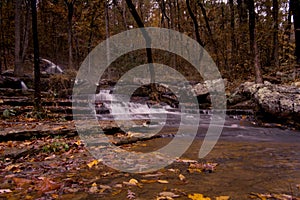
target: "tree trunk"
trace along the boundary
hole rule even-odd
[[[135,8],[135,7],[131,0],[126,0],[127,5],[131,13],[139,28],[144,28],[144,24],[141,19]],[[152,51],[151,48],[146,48],[147,56],[147,61],[149,65],[149,69],[151,78],[151,82],[154,83],[155,83],[155,74],[154,70],[153,65]],[[146,31],[142,31],[143,36],[146,42],[147,46],[151,47],[151,39],[147,32]]]
[[[65,4],[67,5],[68,13],[68,44],[69,48],[68,65],[69,69],[74,68],[73,61],[73,49],[72,45],[73,39],[73,35],[72,26],[73,20],[72,20],[74,12],[74,6],[75,0],[70,1],[66,0],[64,0]]]
[[[230,11],[231,11],[230,15],[230,19],[231,35],[231,67],[236,67],[234,66],[238,63],[236,63],[237,49],[236,43],[235,26],[235,19],[234,4],[233,0],[229,0]]]
[[[238,7],[239,21],[240,24],[246,24],[247,22],[248,15],[247,12],[247,6],[245,2],[245,0],[237,0]]]
[[[4,29],[3,24],[3,5],[1,1],[0,4],[0,30],[1,28],[0,33],[0,42],[2,45],[0,47],[0,74],[2,74],[2,57],[3,59],[5,55],[4,54],[4,47],[3,49],[4,44],[3,29]]]
[[[24,27],[23,36],[23,41],[22,39],[23,44],[21,56],[22,62],[24,65],[26,54],[27,49],[28,47],[29,41],[29,37],[30,21],[29,23],[30,17],[30,2],[26,2],[26,15],[24,21],[24,25],[25,23]]]
[[[22,76],[23,74],[23,64],[21,54],[21,24],[22,6],[22,1],[20,0],[15,0],[15,60],[14,75],[17,76]]]
[[[203,47],[204,47],[204,44],[200,37],[199,29],[199,25],[198,24],[197,19],[192,10],[190,5],[190,1],[188,0],[186,0],[186,4],[187,6],[188,12],[193,22],[195,34],[197,42]]]
[[[164,27],[163,24],[164,26],[164,18],[168,19],[167,20],[168,28],[170,28],[170,19],[167,15],[166,13],[165,2],[162,0],[160,6],[162,14],[161,17],[161,26]]]
[[[150,98],[157,101],[159,100],[158,98],[157,89],[155,85],[155,73],[153,64],[152,49],[150,48],[146,48],[147,60],[148,65],[149,63],[149,68],[151,83],[151,93]],[[131,0],[126,0],[126,3],[131,13],[139,28],[144,28],[144,24],[141,19],[135,8],[135,7]],[[142,33],[145,40],[147,46],[150,47],[151,47],[151,39],[147,32],[147,31],[142,30]]]
[[[28,2],[20,0],[16,0],[15,3],[15,62],[14,75],[17,76],[23,76],[24,72],[24,63],[29,40],[28,34],[30,26],[29,20],[30,14],[30,6]],[[23,16],[24,10],[23,12],[22,5],[24,3],[26,3],[26,13],[25,17]]]
[[[31,0],[32,18],[32,29],[33,37],[34,57],[34,84],[35,90],[34,94],[35,108],[36,112],[41,112],[42,109],[41,104],[41,98],[40,79],[40,75],[39,56],[39,43],[38,38],[37,21],[37,17],[36,0]]]
[[[209,37],[212,43],[214,52],[216,57],[216,63],[218,67],[220,63],[220,61],[218,53],[218,47],[213,35],[209,22],[209,20],[207,15],[206,10],[203,4],[199,1],[197,1],[198,4],[200,8],[205,21],[206,28],[208,32]],[[226,60],[224,56],[223,55],[224,61]],[[222,21],[224,21],[223,19]]]
[[[109,1],[105,0],[105,22],[106,38],[106,47],[107,51],[106,49],[107,62],[111,61],[110,60],[110,46],[109,39],[110,35],[109,24],[109,15],[108,11],[109,7],[108,2]],[[109,81],[112,77],[111,76],[111,72],[109,68],[108,75],[108,76]]]
[[[122,17],[123,20],[124,30],[127,30],[128,29],[126,17],[126,13],[125,10],[126,12],[125,6],[122,10],[122,7],[119,6],[117,0],[113,0],[112,2],[115,6]]]
[[[255,29],[255,13],[254,0],[248,0],[249,18],[249,26],[250,44],[251,54],[252,62],[253,66],[254,64],[255,74],[255,82],[258,83],[263,83],[260,64],[259,59],[258,49],[257,47]]]
[[[297,64],[300,64],[300,0],[291,0],[291,4],[293,16],[294,23],[295,37],[295,41],[296,47],[295,52]]]
[[[278,15],[279,9],[278,0],[273,0],[273,13],[272,11],[274,23],[273,32],[273,58],[274,66],[277,70],[279,67],[279,50],[278,33]]]

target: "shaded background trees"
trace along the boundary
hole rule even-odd
[[[131,0],[144,26],[151,26],[168,28],[179,31],[197,40],[210,54],[214,59],[224,77],[236,81],[242,81],[254,78],[260,67],[262,76],[274,76],[276,71],[283,71],[295,69],[296,61],[300,62],[300,5],[299,0],[260,0],[254,2],[250,0],[231,0],[227,1],[215,0],[210,1],[198,0],[153,0],[149,1]],[[40,56],[48,59],[62,66],[66,69],[78,69],[82,61],[95,46],[110,36],[132,28],[138,27],[125,0],[109,0],[105,1],[93,0],[76,1],[72,0],[39,0],[37,6],[37,16],[38,34],[40,42]],[[33,51],[30,17],[30,8],[28,0],[15,1],[9,0],[0,1],[0,70],[15,69],[15,75],[22,76],[23,72],[32,72],[32,57]],[[180,71],[191,78],[194,72],[188,68],[186,62],[176,56],[166,52],[154,53],[153,51],[153,60],[163,62]],[[129,64],[124,61],[115,63],[114,71],[117,75],[138,63],[143,63],[147,57],[145,53],[140,52],[136,55],[128,55],[133,63]]]

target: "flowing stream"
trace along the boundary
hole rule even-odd
[[[256,124],[253,119],[252,112],[243,110],[228,110],[223,128],[222,133],[214,149],[203,159],[204,161],[217,162],[219,165],[215,173],[204,175],[192,175],[189,178],[189,184],[188,192],[204,193],[208,196],[228,195],[235,199],[248,199],[251,192],[260,193],[266,193],[287,194],[296,196],[300,196],[300,131],[281,128],[280,126],[276,127],[263,127]],[[170,133],[176,133],[176,129],[180,120],[180,115],[186,115],[191,118],[196,117],[195,110],[191,110],[185,109],[184,114],[178,109],[165,105],[148,105],[142,102],[123,102],[108,91],[104,91],[95,96],[95,103],[98,108],[102,108],[101,113],[97,115],[100,120],[110,120],[114,119],[121,120],[147,119],[151,121],[147,128],[158,126],[163,126],[162,132]],[[194,126],[198,126],[198,131],[197,136],[193,143],[183,157],[191,159],[198,159],[198,153],[210,123],[215,123],[211,121],[213,113],[211,110],[199,110],[200,117],[199,124],[192,124],[187,120],[180,126],[185,126],[186,130]],[[155,150],[167,144],[172,138],[157,138],[150,141],[143,141],[144,145],[137,144],[132,147],[133,151],[147,152]],[[189,137],[188,131],[181,137]],[[151,194],[151,188],[146,193]],[[176,186],[180,188],[185,186]]]

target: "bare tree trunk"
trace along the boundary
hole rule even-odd
[[[198,24],[197,19],[192,10],[190,4],[190,0],[186,0],[186,3],[189,14],[193,22],[195,33],[196,39],[199,44],[203,47],[204,47],[204,44],[200,37],[199,29],[199,25]]]
[[[2,63],[2,57],[3,59],[5,55],[4,52],[4,46],[3,48],[4,44],[3,29],[4,29],[3,24],[3,5],[1,1],[0,4],[0,42],[2,45],[0,47],[0,75],[2,72],[2,68],[3,70]]]
[[[238,63],[236,63],[237,51],[236,39],[235,30],[235,19],[234,4],[233,0],[229,0],[229,4],[231,13],[230,18],[231,35],[231,67],[236,67],[234,66]]]
[[[147,63],[149,64],[149,68],[151,83],[151,93],[150,97],[155,100],[159,100],[158,98],[157,89],[154,83],[155,83],[155,73],[153,64],[152,49],[150,48],[146,48],[147,58]],[[131,13],[139,28],[144,28],[144,24],[141,19],[135,8],[135,7],[131,0],[126,0],[127,5]],[[145,40],[147,46],[150,47],[151,47],[151,39],[147,32],[148,31],[142,30],[142,33]]]
[[[177,9],[177,21],[178,31],[181,32],[181,22],[180,24],[181,20],[180,9],[179,0],[175,0],[176,5]]]
[[[237,0],[237,7],[239,18],[238,34],[237,47],[238,51],[237,52],[237,63],[243,65],[244,61],[247,59],[248,59],[247,53],[248,45],[248,22],[247,3],[246,5],[245,0]]]
[[[107,62],[111,61],[110,60],[110,44],[108,38],[109,40],[110,35],[109,24],[109,19],[108,6],[108,2],[109,1],[105,0],[105,21],[106,37],[106,44],[107,52],[106,50]],[[108,75],[108,79],[111,79],[111,73],[109,70]]]
[[[259,59],[258,49],[257,47],[255,29],[255,13],[254,0],[248,0],[249,18],[249,26],[250,44],[251,53],[252,61],[253,66],[254,64],[255,74],[255,82],[258,83],[263,83],[260,64]]]
[[[166,13],[166,9],[164,0],[162,0],[160,6],[162,13],[161,20],[161,24],[163,28],[164,26],[163,27],[164,23],[164,18],[168,19],[167,20],[168,28],[170,28],[170,19],[167,15]]]
[[[123,24],[125,29],[123,30],[127,30],[128,29],[126,17],[126,7],[123,7],[123,10],[122,7],[119,6],[117,0],[113,0],[112,2],[115,6],[121,15],[123,20]]]
[[[37,21],[37,17],[36,0],[31,0],[32,18],[32,29],[33,37],[34,57],[34,85],[35,89],[34,96],[35,108],[36,112],[41,112],[42,109],[41,104],[41,96],[40,79],[40,75],[39,56],[39,43],[38,38]]]
[[[291,1],[291,5],[292,9],[294,22],[295,38],[296,48],[295,52],[297,64],[300,64],[300,0],[289,0]]]
[[[275,66],[274,66],[277,70],[279,67],[279,50],[278,33],[278,15],[279,9],[278,0],[273,0],[273,18],[274,22],[273,33],[273,57],[274,61],[273,61]]]
[[[283,36],[283,40],[285,44],[289,44],[290,42],[291,34],[292,20],[291,22],[292,13],[291,2],[289,2],[288,7],[288,17],[286,22]],[[283,57],[289,60],[290,60],[288,56],[289,52],[290,54],[290,49],[288,48],[283,48]]]
[[[131,13],[139,28],[144,28],[144,24],[141,19],[135,8],[135,7],[131,0],[126,0],[127,5]],[[147,61],[149,65],[149,69],[151,78],[151,82],[154,83],[155,83],[155,73],[153,67],[153,63],[152,52],[151,48],[146,48],[147,56]],[[143,36],[146,42],[147,46],[151,47],[151,39],[147,32],[146,31],[142,31]]]
[[[30,16],[30,2],[26,2],[26,15],[24,21],[25,27],[24,25],[24,30],[23,41],[22,39],[23,43],[22,53],[21,55],[22,63],[24,63],[25,62],[26,52],[28,48],[29,40],[29,36],[30,22],[29,24]]]
[[[74,8],[75,0],[70,1],[66,0],[64,0],[65,4],[67,5],[68,13],[68,40],[69,52],[68,65],[69,69],[74,68],[73,61],[73,49],[72,45],[73,39],[73,33],[72,29],[73,25],[72,26],[73,20]]]
[[[14,75],[17,76],[22,76],[23,74],[23,64],[21,54],[21,24],[22,6],[22,1],[20,0],[15,0],[15,60]]]
[[[206,28],[208,32],[209,37],[212,43],[214,52],[216,56],[216,62],[219,67],[220,61],[218,53],[218,47],[213,35],[209,22],[209,20],[207,16],[206,10],[203,4],[199,1],[197,1],[198,4],[200,8],[204,18],[205,22]],[[226,59],[224,55],[223,56],[225,63],[226,61]]]

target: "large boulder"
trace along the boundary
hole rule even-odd
[[[265,119],[283,122],[295,123],[299,123],[300,111],[300,88],[294,86],[282,85],[278,85],[272,84],[268,82],[264,82],[264,84],[256,84],[253,82],[246,82],[237,88],[235,92],[228,98],[228,104],[230,108],[235,108],[239,105],[245,104],[245,102],[252,102],[249,104],[249,108],[253,107],[258,116],[263,116]]]

